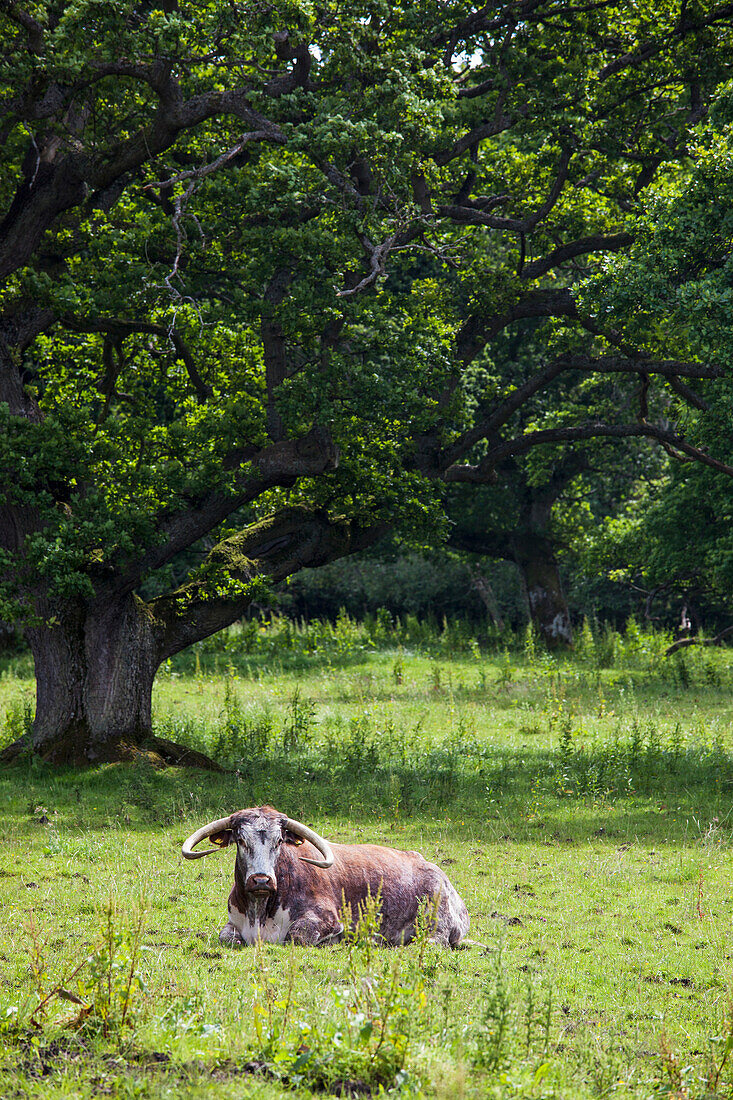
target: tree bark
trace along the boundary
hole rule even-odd
[[[472,580],[473,586],[484,604],[488,613],[497,629],[504,631],[504,622],[495,596],[492,588],[486,577],[476,568],[471,568],[470,573]]]
[[[569,610],[563,591],[557,563],[551,542],[537,532],[511,536],[512,556],[519,570],[526,595],[530,617],[539,635],[549,648],[557,648],[574,644]]]
[[[47,761],[57,764],[79,765],[128,757],[152,735],[151,702],[152,685],[158,663],[151,619],[143,602],[133,596],[120,600],[97,599],[86,605],[57,614],[54,626],[33,628],[26,631],[34,658],[37,688],[36,709],[32,741],[34,751]]]

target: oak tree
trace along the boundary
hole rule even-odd
[[[161,661],[240,617],[264,580],[276,580],[372,543],[391,524],[430,517],[430,484],[484,484],[504,476],[507,464],[538,448],[602,439],[650,438],[728,473],[728,466],[688,440],[670,415],[654,420],[670,392],[694,407],[700,401],[689,381],[716,377],[718,364],[695,357],[658,356],[620,333],[614,319],[579,304],[572,290],[603,256],[630,247],[641,197],[653,178],[686,170],[690,132],[704,117],[725,73],[731,20],[730,6],[524,0],[480,7],[437,0],[420,5],[382,2],[117,3],[0,0],[0,210],[0,577],[4,617],[20,617],[33,652],[38,683],[33,747],[57,762],[116,758],[150,736],[152,680]],[[491,373],[492,344],[530,319],[544,326],[538,354]],[[140,595],[149,577],[163,583],[173,560],[206,537],[215,543],[184,582],[149,600]],[[606,417],[609,378],[616,387],[615,416]],[[568,388],[582,395],[567,407]]]

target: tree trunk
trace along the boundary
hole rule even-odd
[[[263,576],[278,581],[307,565],[316,566],[372,544],[385,532],[380,526],[363,529],[347,520],[331,519],[324,513],[287,507],[214,546],[207,559],[209,565],[227,566],[227,584],[211,592],[204,562],[203,576],[148,604],[126,589],[100,583],[96,596],[88,602],[49,605],[36,593],[34,616],[42,624],[25,629],[35,660],[38,699],[31,746],[44,759],[57,765],[75,765],[136,758],[145,753],[154,764],[174,763],[219,769],[207,756],[152,736],[151,700],[154,675],[164,659],[226,627],[242,615],[259,589],[252,582]],[[0,753],[0,761],[10,762],[26,744],[17,743]]]
[[[37,690],[36,709],[31,748],[46,761],[63,767],[146,758],[152,765],[178,764],[223,771],[210,757],[153,735],[151,709],[153,679],[161,659],[154,621],[147,606],[134,595],[106,600],[99,598],[87,607],[66,608],[52,627],[31,628],[26,632],[34,656]],[[0,753],[0,760],[11,763],[28,745],[23,738]]]
[[[158,663],[151,619],[144,604],[133,595],[121,599],[105,601],[101,597],[87,606],[65,611],[53,626],[30,629],[27,633],[34,658],[37,687],[36,711],[33,735],[33,749],[45,759],[56,764],[92,763],[128,757],[152,735],[151,706],[152,685]]]
[[[484,604],[488,613],[497,629],[504,631],[504,622],[500,612],[499,606],[491,586],[487,578],[476,567],[470,567],[470,572],[473,586]]]
[[[513,536],[512,541],[513,558],[520,571],[527,599],[530,617],[539,635],[550,648],[572,646],[573,640],[570,615],[563,591],[556,559],[550,541],[537,532]]]

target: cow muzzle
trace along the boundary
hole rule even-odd
[[[245,892],[262,896],[276,892],[277,884],[274,877],[264,873],[255,873],[248,876],[244,886]]]

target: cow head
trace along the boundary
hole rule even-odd
[[[329,868],[334,860],[333,853],[325,840],[306,826],[285,816],[267,805],[257,808],[240,810],[225,818],[215,820],[200,828],[185,841],[182,848],[184,858],[193,859],[208,855],[234,843],[237,847],[236,865],[239,880],[246,893],[263,897],[277,891],[276,864],[282,844],[301,845],[305,839],[310,841],[323,856],[322,861],[301,857],[304,862],[323,868]],[[199,851],[194,851],[195,846],[207,837],[213,846]]]

